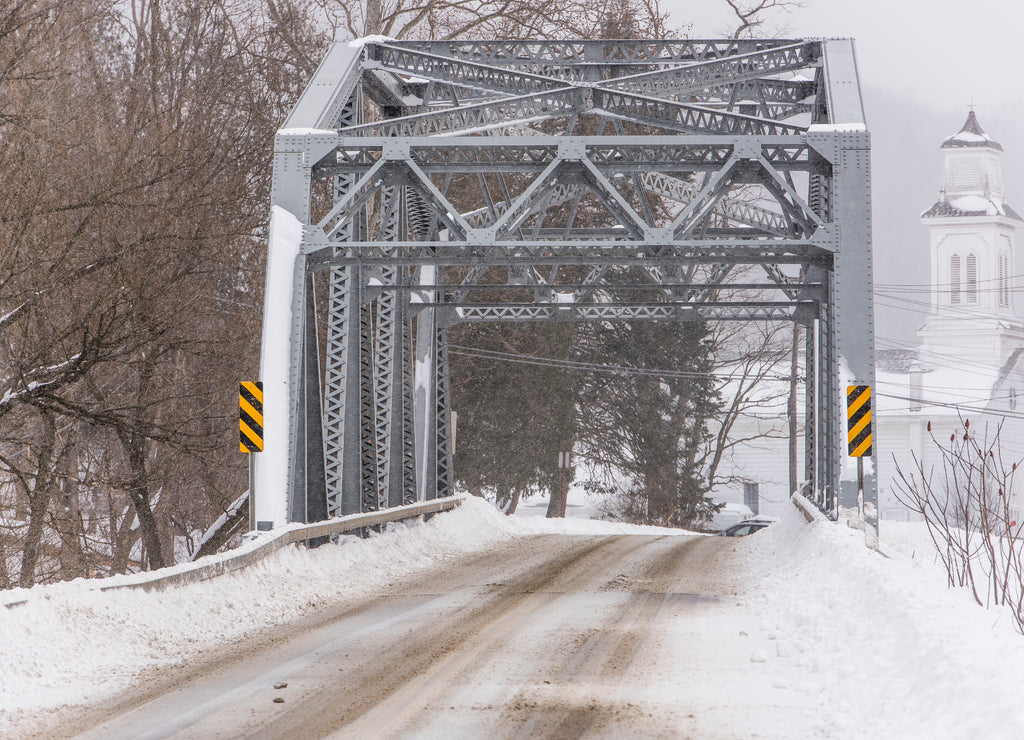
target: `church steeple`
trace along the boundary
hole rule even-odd
[[[971,355],[999,365],[1024,339],[1024,325],[1016,317],[1013,283],[1016,272],[1014,254],[1014,231],[1021,219],[1005,202],[1000,161],[1002,146],[985,132],[972,109],[960,131],[943,140],[944,171],[938,200],[921,215],[921,222],[929,229],[931,245],[931,315],[919,332],[926,350],[934,354]]]

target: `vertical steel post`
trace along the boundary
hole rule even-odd
[[[435,394],[436,452],[435,483],[433,487],[433,497],[444,498],[454,493],[452,441],[452,428],[450,382],[450,368],[447,335],[447,326],[437,327],[435,345],[436,357]]]
[[[807,323],[805,338],[805,377],[804,401],[805,478],[809,485],[804,493],[809,500],[815,500],[820,490],[821,481],[819,467],[821,450],[819,446],[820,434],[820,395],[818,371],[819,365],[820,320],[816,318]]]
[[[311,522],[328,518],[323,431],[323,417],[321,404],[320,359],[317,332],[317,316],[315,288],[313,274],[307,271],[305,279],[302,350],[302,371],[300,377],[299,402],[299,416],[296,431],[296,463],[292,469],[292,491],[289,516],[290,521]]]
[[[254,455],[248,454],[248,461],[249,487],[248,510],[249,514],[248,519],[248,531],[255,531],[256,526],[255,509],[255,468]]]
[[[437,441],[436,434],[436,374],[437,350],[436,309],[426,307],[418,312],[416,322],[416,345],[414,401],[417,499],[421,501],[436,497],[436,482]],[[420,284],[433,284],[436,268],[426,266],[419,269]],[[421,291],[422,298],[433,302],[433,291]]]
[[[373,320],[372,305],[366,298],[364,292],[365,277],[360,274],[360,289],[358,347],[358,439],[358,488],[360,499],[360,511],[374,511],[381,507],[378,490],[376,435],[377,411],[375,401],[375,369],[373,339]]]
[[[834,451],[843,460],[837,477],[844,481],[855,482],[857,478],[856,463],[845,454],[846,430],[842,412],[845,407],[845,388],[849,385],[865,385],[875,388],[872,255],[871,249],[870,154],[870,138],[867,132],[837,133],[839,155],[835,167],[835,190],[839,227],[839,246],[835,256],[834,279],[835,345],[837,354],[838,373],[832,391],[836,415]],[[877,543],[878,523],[877,483],[875,473],[879,446],[874,444],[870,466],[865,466],[863,486],[863,519],[868,528],[869,544]],[[856,502],[842,501],[843,507],[856,507]]]

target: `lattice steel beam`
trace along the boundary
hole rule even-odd
[[[587,89],[570,87],[543,93],[512,97],[503,97],[496,100],[437,111],[411,115],[379,122],[350,127],[345,130],[346,135],[388,137],[405,137],[468,134],[515,125],[542,121],[555,117],[592,108],[591,97]]]
[[[724,196],[715,203],[712,209],[715,214],[728,221],[748,226],[766,235],[784,237],[794,235],[788,221],[783,214],[739,198]],[[698,195],[699,189],[695,184],[672,176],[657,172],[646,172],[641,175],[641,182],[647,191],[682,204],[689,204]]]
[[[352,263],[373,264],[386,263],[416,265],[443,263],[449,265],[475,265],[484,262],[494,265],[528,264],[589,264],[644,265],[651,261],[684,263],[733,261],[745,264],[777,263],[782,264],[801,264],[808,261],[831,261],[829,246],[806,239],[765,239],[761,240],[737,239],[708,240],[704,239],[642,242],[630,241],[567,241],[563,240],[498,242],[484,246],[487,234],[483,234],[478,242],[443,242],[436,245],[434,253],[425,253],[418,242],[335,242],[317,252],[309,253],[312,269],[321,269],[327,265]]]
[[[803,69],[813,65],[819,56],[819,44],[811,42],[801,42],[793,44],[728,56],[683,66],[676,66],[615,78],[603,84],[607,87],[649,94],[675,96],[688,95],[699,91],[747,82],[775,74]]]
[[[824,283],[798,280],[778,273],[778,265],[765,266],[771,270],[772,280],[757,282],[750,281],[726,282],[704,278],[681,280],[669,283],[664,275],[659,278],[653,276],[650,283],[626,283],[603,280],[599,283],[602,289],[618,292],[649,291],[653,287],[668,285],[690,288],[696,290],[707,290],[723,288],[751,291],[782,291],[790,300],[797,301],[801,291],[816,287],[822,287]],[[593,281],[567,281],[551,282],[532,280],[526,283],[513,285],[508,283],[482,283],[463,280],[454,289],[452,285],[427,285],[407,286],[397,289],[408,293],[426,290],[437,290],[447,293],[443,302],[449,305],[464,303],[466,294],[473,292],[508,291],[513,287],[543,286],[558,291],[577,291],[586,289],[597,284]],[[480,277],[480,271],[491,268],[474,268],[470,275]],[[389,288],[385,287],[382,292],[388,292]]]
[[[373,48],[371,57],[382,69],[481,92],[506,94],[510,96],[521,96],[541,93],[566,87],[564,80],[469,61],[391,45],[380,45]]]
[[[763,321],[792,319],[797,307],[790,303],[750,302],[743,305],[736,305],[708,303],[670,303],[645,305],[573,304],[526,305],[518,306],[506,304],[499,305],[471,304],[453,309],[455,317],[461,321],[477,322],[542,321],[626,321],[649,320]]]
[[[704,133],[724,135],[759,136],[791,135],[804,132],[802,127],[755,116],[722,111],[707,107],[685,104],[645,95],[611,90],[595,89],[591,106],[594,112],[660,128],[686,133]]]
[[[549,166],[570,137],[550,137],[496,136],[485,137],[457,136],[442,142],[419,137],[405,139],[401,142],[375,137],[360,138],[339,137],[335,150],[315,165],[318,177],[348,173],[364,174],[377,164],[386,148],[392,151],[399,149],[426,173],[539,173]],[[605,173],[686,173],[715,171],[732,156],[737,145],[751,146],[738,136],[718,135],[685,137],[686,143],[675,141],[675,136],[653,135],[648,137],[630,136],[608,137],[578,137],[586,157]],[[758,136],[762,156],[779,172],[811,172],[828,175],[831,165],[807,142],[818,137],[812,135]]]
[[[777,39],[773,40],[751,39],[728,40],[716,39],[694,39],[692,40],[548,41],[402,41],[389,43],[407,48],[495,65],[522,68],[543,68],[549,70],[563,70],[566,75],[583,80],[587,65],[615,67],[634,65],[660,65],[674,63],[690,63],[720,58],[793,44],[796,40]]]

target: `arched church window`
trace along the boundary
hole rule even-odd
[[[960,260],[959,255],[953,254],[950,258],[950,304],[960,304],[960,289],[961,281]]]
[[[977,257],[973,253],[968,255],[966,259],[965,282],[965,302],[972,304],[977,302]]]
[[[1003,304],[1004,290],[1004,265],[1003,256],[1001,253],[998,257],[997,272],[997,285],[998,303],[1001,307]]]
[[[1001,253],[999,259],[999,304],[1004,307],[1009,305],[1009,261],[1007,253]]]

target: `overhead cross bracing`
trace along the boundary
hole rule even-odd
[[[257,519],[307,520],[449,494],[453,485],[446,328],[465,321],[796,321],[808,329],[804,364],[805,489],[822,510],[834,515],[851,477],[844,461],[841,386],[874,384],[870,230],[869,147],[851,40],[404,41],[374,39],[334,45],[276,137],[270,255],[290,244],[292,271],[268,270],[268,294],[286,296],[290,310],[289,352],[268,345],[276,325],[264,324],[264,375],[277,373],[286,392],[288,427],[277,447],[257,460]],[[873,523],[875,480],[870,469],[864,482],[865,516]]]

